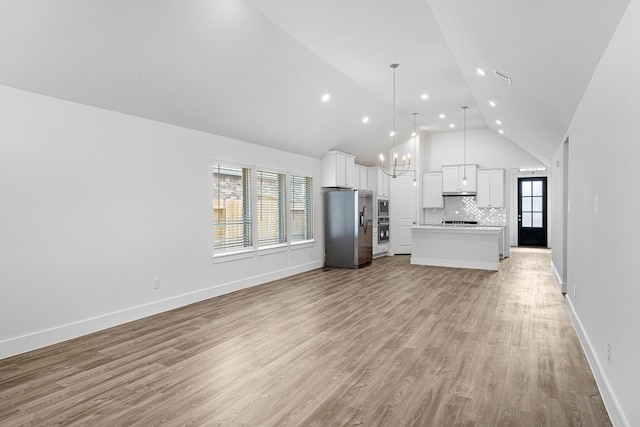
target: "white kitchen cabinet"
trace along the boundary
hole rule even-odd
[[[384,173],[381,169],[378,169],[377,174],[377,180],[378,182],[377,187],[378,195],[381,196],[385,197],[389,197],[389,176]]]
[[[355,157],[351,155],[337,151],[329,151],[321,161],[321,187],[349,187],[353,188],[357,183],[354,177],[355,167]]]
[[[422,187],[423,193],[422,201],[423,203],[423,208],[444,208],[444,200],[442,195],[443,183],[443,174],[440,172],[423,173]]]
[[[374,258],[375,258],[387,255],[388,251],[388,242],[383,241],[382,243],[378,241],[379,226],[374,224],[373,228],[372,245],[372,253]]]
[[[356,173],[358,177],[358,186],[357,188],[361,190],[370,190],[368,183],[368,170],[365,166],[356,165],[355,168]]]
[[[476,201],[479,208],[504,208],[504,170],[500,169],[494,170],[481,170],[477,172],[477,190]]]
[[[475,193],[477,188],[476,183],[476,173],[477,165],[457,165],[453,166],[443,166],[442,170],[443,178],[442,193],[461,193],[466,192]],[[466,175],[467,180],[467,184],[463,186],[463,179]]]
[[[373,191],[373,193],[380,197],[389,198],[389,177],[382,171],[380,167],[370,167],[368,170],[368,180],[369,190]]]
[[[352,187],[357,186],[355,175],[355,157],[347,155],[345,157],[345,186]]]

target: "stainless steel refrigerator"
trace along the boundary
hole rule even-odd
[[[370,264],[372,260],[373,228],[373,197],[371,191],[332,188],[325,191],[325,265],[331,267],[360,268]]]

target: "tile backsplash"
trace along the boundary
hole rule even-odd
[[[480,224],[485,225],[503,226],[506,225],[506,208],[478,208],[475,196],[448,196],[444,198],[444,209],[440,208],[429,208],[423,209],[424,215],[424,224],[441,224],[443,220],[452,221],[458,220],[461,221],[476,221]]]

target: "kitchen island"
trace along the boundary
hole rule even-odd
[[[452,267],[489,270],[499,271],[500,248],[503,231],[503,227],[485,226],[441,225],[422,225],[412,227],[412,243],[411,264]]]

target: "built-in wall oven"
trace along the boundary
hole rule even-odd
[[[389,201],[386,199],[378,199],[378,243],[385,243],[389,241]]]

